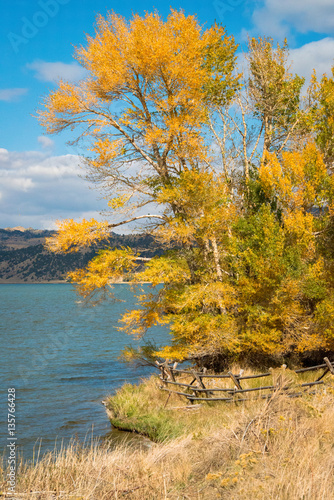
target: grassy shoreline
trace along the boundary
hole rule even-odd
[[[305,392],[301,397],[292,399],[278,392],[271,400],[256,400],[238,404],[216,403],[203,403],[192,408],[177,396],[171,396],[166,405],[167,395],[158,388],[158,377],[152,377],[138,385],[126,385],[106,401],[111,422],[149,436],[152,442],[149,446],[140,447],[126,443],[110,448],[93,444],[85,449],[75,444],[61,451],[48,454],[36,465],[20,463],[18,470],[17,493],[24,493],[23,497],[47,500],[57,498],[77,500],[102,500],[128,498],[136,500],[179,499],[209,500],[218,498],[225,499],[319,500],[325,498],[334,498],[334,418],[334,376],[326,375],[324,386],[317,388],[315,395]],[[301,381],[309,381],[310,375],[305,373]],[[3,470],[1,479],[6,478]]]

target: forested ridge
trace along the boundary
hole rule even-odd
[[[74,270],[79,266],[85,266],[92,258],[96,256],[101,246],[97,245],[93,248],[82,248],[77,254],[55,254],[44,248],[45,238],[51,237],[56,231],[16,228],[12,229],[0,229],[0,283],[13,282],[39,282],[64,280],[67,273]],[[128,247],[148,258],[162,253],[162,249],[153,240],[152,236],[145,234],[138,234],[120,235],[113,232],[108,239],[108,244],[114,248]]]

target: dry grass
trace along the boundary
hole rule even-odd
[[[325,386],[312,395],[306,394],[296,400],[277,393],[270,401],[254,401],[236,405],[220,403],[204,405],[197,410],[187,410],[176,396],[171,397],[165,409],[166,395],[156,388],[156,381],[152,379],[132,390],[127,386],[119,392],[114,401],[114,408],[119,412],[118,417],[136,423],[156,426],[161,418],[157,441],[161,441],[167,426],[174,438],[153,444],[148,448],[135,448],[128,444],[112,449],[93,445],[84,449],[74,444],[63,451],[46,454],[37,465],[20,464],[18,472],[17,498],[38,499],[95,500],[124,499],[145,500],[170,499],[235,499],[316,500],[334,498],[334,401],[333,378],[327,375]],[[6,471],[2,471],[2,482],[5,478]]]

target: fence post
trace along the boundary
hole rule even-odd
[[[236,387],[240,390],[242,390],[242,387],[239,381],[235,375],[231,372],[228,372],[229,377],[230,376],[234,383]]]
[[[326,356],[324,359],[324,360],[328,368],[332,375],[334,375],[334,368],[332,364]]]

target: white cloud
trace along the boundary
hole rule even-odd
[[[324,73],[331,76],[331,69],[334,63],[334,38],[327,37],[321,40],[309,43],[299,48],[290,50],[290,60],[292,64],[291,69],[297,74],[306,78],[306,82],[309,82],[314,68],[319,79]]]
[[[10,102],[17,101],[21,96],[26,94],[29,90],[26,88],[8,88],[6,89],[0,89],[0,101]]]
[[[4,175],[4,176],[1,182],[2,187],[5,188],[6,192],[12,191],[21,192],[27,192],[31,190],[35,185],[31,178],[27,177],[21,177],[13,178],[12,176],[8,175]]]
[[[0,162],[8,159],[8,157],[9,153],[7,149],[4,148],[0,148]]]
[[[56,219],[71,218],[79,220],[83,218],[99,217],[98,211],[105,208],[98,192],[89,188],[88,182],[79,177],[83,172],[80,158],[76,155],[51,156],[46,153],[35,151],[11,152],[0,147],[0,181],[2,197],[0,207],[0,227],[12,227],[19,226],[39,228],[53,228]]]
[[[82,172],[80,166],[80,158],[75,155],[62,155],[64,156],[53,157],[49,157],[43,160],[42,162],[34,163],[31,165],[25,167],[25,172],[31,175],[40,177],[46,179],[53,178],[60,179],[71,178],[79,176]]]
[[[54,146],[54,141],[48,137],[44,136],[39,136],[37,139],[39,143],[42,147],[44,149],[52,149]]]
[[[276,36],[280,37],[288,35],[292,27],[302,33],[312,32],[321,33],[334,34],[334,0],[264,0],[261,7],[255,10],[252,17],[256,27],[263,35]]]
[[[47,82],[56,82],[60,80],[60,79],[68,81],[75,81],[79,80],[83,78],[87,75],[87,71],[81,66],[75,62],[68,64],[60,62],[33,61],[35,62],[26,64],[27,69],[35,71],[35,77],[40,80]]]

